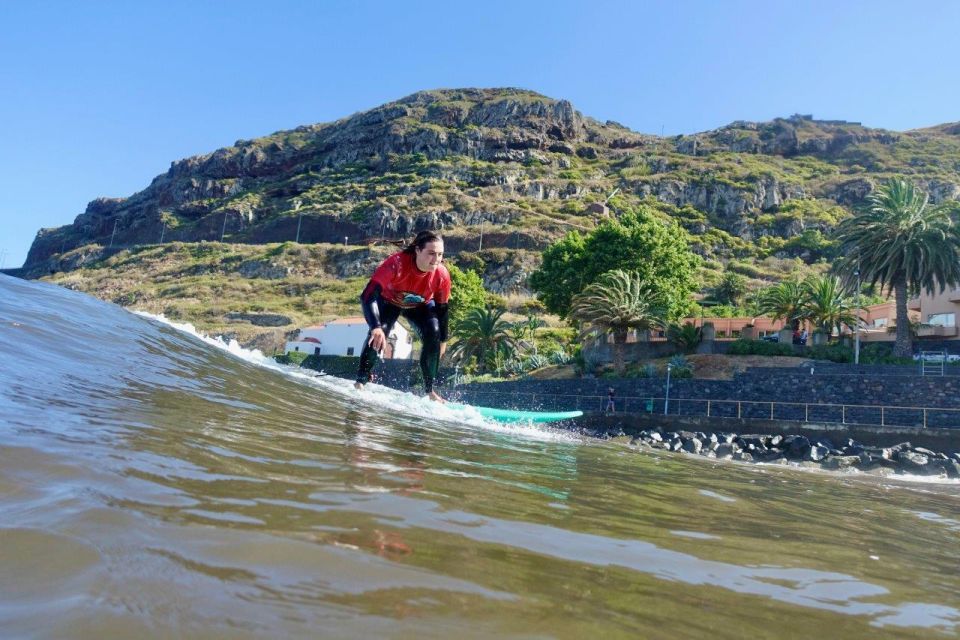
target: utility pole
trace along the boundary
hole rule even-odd
[[[224,213],[224,217],[222,229],[220,238],[220,242],[222,243],[224,238],[226,225],[227,223],[227,213],[226,210]]]
[[[480,232],[479,241],[478,252],[482,251],[483,229],[484,220],[481,217]]]
[[[4,268],[6,256],[8,252],[6,249],[2,249],[4,250],[0,250],[0,269]]]
[[[295,241],[299,245],[299,241],[302,221],[302,213],[300,213],[298,219],[298,223]],[[294,202],[294,210],[295,212],[299,210],[301,205],[301,200],[297,199]]]
[[[165,232],[166,224],[165,219],[162,219],[162,229],[159,244],[163,244]]]
[[[668,415],[668,406],[669,400],[670,384],[671,366],[668,362],[666,370],[666,387],[665,392],[664,411],[664,415]]]
[[[116,232],[117,231],[118,219],[115,219],[115,223],[114,224],[110,242],[109,246],[111,249],[113,245]]]

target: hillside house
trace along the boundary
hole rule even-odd
[[[286,343],[285,353],[300,352],[313,355],[359,356],[368,333],[368,325],[363,317],[357,316],[335,320],[322,325],[308,327],[301,329],[296,339]],[[410,358],[412,354],[412,334],[398,321],[389,335],[387,344],[382,355],[384,358],[403,359]]]

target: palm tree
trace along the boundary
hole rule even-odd
[[[624,346],[629,331],[633,329],[648,330],[666,326],[667,304],[639,274],[618,269],[607,272],[572,299],[569,316],[580,323],[582,333],[589,329],[605,334],[612,333],[614,337],[614,362],[617,372],[622,374],[624,367]]]
[[[802,284],[805,296],[799,315],[803,320],[808,320],[823,331],[828,336],[832,335],[834,329],[841,330],[842,325],[853,326],[857,319],[853,301],[846,295],[839,278],[832,276],[809,277]]]
[[[892,179],[869,196],[867,211],[841,222],[837,229],[840,253],[847,257],[835,266],[848,283],[854,280],[858,267],[863,282],[870,285],[878,284],[888,293],[893,292],[896,303],[896,337],[894,356],[909,357],[913,354],[907,309],[908,296],[917,296],[922,289],[928,293],[941,292],[948,286],[956,286],[960,281],[960,232],[954,223],[949,206],[930,206],[926,193],[904,179]]]
[[[451,356],[465,363],[472,357],[476,358],[479,373],[485,373],[489,367],[498,368],[498,363],[502,361],[517,349],[517,342],[511,332],[514,326],[502,319],[505,309],[481,308],[472,308],[456,328],[455,335],[458,341],[451,347]]]
[[[800,324],[802,320],[804,303],[806,297],[804,285],[798,280],[788,280],[759,291],[756,303],[759,312],[770,316],[773,320],[782,319],[795,331],[799,330]]]
[[[736,307],[747,292],[747,281],[745,277],[739,274],[732,272],[726,272],[721,279],[712,289],[712,297],[720,304],[727,304]]]
[[[692,353],[700,343],[702,339],[702,333],[701,328],[697,327],[691,322],[687,322],[682,325],[672,324],[667,328],[667,340],[679,348],[685,353]]]

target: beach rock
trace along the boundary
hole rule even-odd
[[[921,475],[944,475],[947,473],[940,460],[931,460],[931,457],[925,454],[914,451],[900,451],[897,457],[897,461],[901,466],[905,472]]]
[[[701,440],[699,438],[693,437],[683,441],[682,446],[683,450],[695,454],[699,454],[703,448]]]
[[[750,450],[761,449],[766,449],[766,440],[763,436],[752,434],[750,435],[743,435],[738,438],[738,441],[744,449]]]
[[[783,436],[778,434],[773,436],[770,438],[767,446],[772,448],[781,446],[784,440]]]
[[[753,461],[754,457],[748,452],[743,451],[735,454],[734,457],[735,460],[744,461]]]
[[[787,436],[784,440],[784,447],[789,458],[802,459],[806,457],[811,447],[809,439],[804,436]]]
[[[960,463],[952,459],[947,459],[949,460],[943,462],[943,467],[946,472],[948,477],[953,478],[960,478]]]
[[[719,443],[715,452],[718,459],[729,459],[739,452],[739,449],[736,444],[723,442],[725,443]]]
[[[857,455],[842,455],[840,456],[833,456],[826,458],[823,462],[823,467],[827,469],[840,470],[858,467],[861,465],[861,458]]]
[[[818,462],[823,460],[828,455],[829,451],[827,447],[817,444],[819,445],[812,446],[806,453],[805,458],[811,461]]]
[[[829,438],[824,437],[818,439],[816,444],[819,446],[824,447],[830,450],[835,450],[838,448],[834,444]]]
[[[865,448],[861,444],[856,443],[851,440],[842,450],[842,455],[847,456],[859,456],[865,452]]]
[[[764,449],[752,454],[757,460],[768,463],[778,461],[784,459],[781,451],[773,449]]]

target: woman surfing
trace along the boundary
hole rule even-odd
[[[443,402],[433,387],[436,380],[440,360],[445,353],[448,336],[448,306],[451,290],[451,276],[443,264],[444,246],[442,237],[436,231],[421,231],[405,249],[388,257],[376,270],[361,294],[361,304],[369,331],[360,359],[359,369],[355,385],[358,389],[371,380],[372,369],[377,363],[394,324],[401,315],[415,327],[422,341],[420,363],[426,395],[433,400]]]

